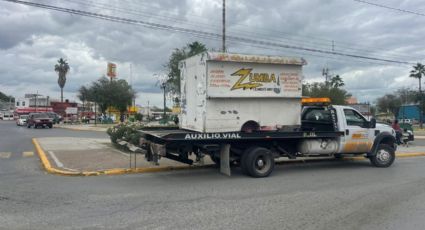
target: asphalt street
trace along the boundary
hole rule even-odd
[[[10,157],[0,158],[0,229],[298,229],[423,229],[425,212],[425,157],[399,159],[389,168],[373,168],[368,161],[337,161],[278,165],[271,177],[255,179],[244,176],[238,169],[234,169],[232,177],[227,177],[220,174],[213,168],[156,173],[113,176],[81,177],[69,177],[46,174],[41,168],[37,156],[25,157],[22,152],[34,151],[31,141],[32,137],[66,136],[85,137],[106,137],[105,133],[95,132],[73,131],[55,128],[51,129],[28,129],[24,127],[17,127],[11,122],[0,121],[0,152],[11,152]]]

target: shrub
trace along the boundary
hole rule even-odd
[[[117,125],[108,129],[106,133],[110,136],[111,142],[112,142],[116,144],[118,139],[121,139],[130,143],[134,145],[138,145],[141,135],[138,131],[144,126],[142,124],[134,123],[124,123]]]

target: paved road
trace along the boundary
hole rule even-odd
[[[368,161],[344,162],[329,162],[283,165],[278,166],[270,178],[255,179],[246,177],[238,170],[234,170],[234,175],[229,178],[218,174],[216,169],[208,169],[159,173],[116,176],[82,177],[65,177],[46,174],[41,170],[37,157],[21,157],[19,152],[31,149],[30,136],[64,135],[93,137],[104,134],[77,131],[57,130],[34,130],[20,129],[0,121],[0,152],[13,151],[12,157],[7,159],[0,158],[0,229],[190,229],[410,229],[423,229],[425,212],[425,158],[398,159],[392,167],[385,169],[372,168]]]

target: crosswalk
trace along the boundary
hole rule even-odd
[[[10,159],[16,157],[14,156],[18,157],[27,158],[32,157],[34,156],[34,152],[32,151],[25,151],[21,153],[4,152],[0,152],[0,160],[5,159]]]

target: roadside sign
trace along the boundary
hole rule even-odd
[[[107,65],[107,77],[108,75],[111,79],[116,77],[116,64],[112,63],[109,62]]]
[[[65,113],[68,114],[77,114],[78,110],[78,108],[76,107],[68,107],[65,109]]]

